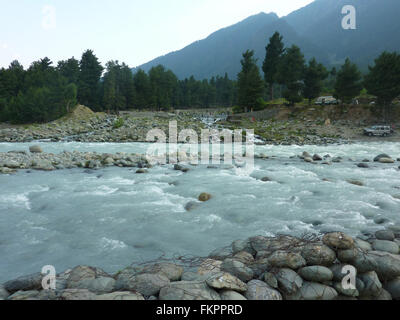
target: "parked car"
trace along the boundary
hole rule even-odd
[[[394,132],[394,130],[388,125],[378,125],[374,126],[367,128],[364,129],[364,134],[370,136],[388,136]]]
[[[332,96],[324,96],[317,98],[317,100],[315,101],[315,105],[336,105],[340,103],[340,100],[338,100]]]

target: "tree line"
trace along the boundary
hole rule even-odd
[[[13,61],[7,69],[0,69],[0,121],[9,121],[17,123],[47,122],[58,118],[69,112],[72,107],[79,103],[89,107],[95,111],[116,111],[134,109],[168,110],[172,108],[188,108],[221,106],[230,108],[236,101],[236,82],[229,79],[226,73],[224,77],[219,76],[200,81],[191,77],[180,81],[173,72],[160,65],[153,68],[147,73],[142,70],[133,73],[130,67],[124,63],[116,61],[108,61],[104,69],[92,50],[86,50],[79,61],[73,57],[67,60],[59,61],[55,67],[48,57],[34,62],[26,71],[18,61]]]
[[[294,45],[288,48],[284,47],[282,36],[277,31],[269,40],[266,50],[266,54],[262,69],[265,77],[262,77],[254,55],[254,51],[249,50],[244,53],[241,61],[242,69],[238,76],[238,111],[254,110],[265,108],[265,98],[272,100],[276,97],[275,89],[279,88],[282,92],[282,96],[292,105],[308,98],[309,103],[316,98],[325,90],[331,91],[335,97],[345,103],[349,103],[365,88],[369,94],[377,96],[379,104],[386,106],[392,102],[400,93],[400,55],[396,53],[383,52],[375,61],[374,66],[369,66],[369,71],[364,77],[356,65],[347,58],[339,70],[335,68],[328,70],[314,58],[306,62],[303,54],[298,46]]]
[[[369,68],[369,72],[363,76],[356,65],[347,59],[340,69],[333,68],[328,70],[314,58],[307,62],[299,47],[295,45],[285,49],[282,36],[277,31],[269,40],[262,68],[263,77],[257,65],[253,50],[246,50],[241,61],[242,69],[235,80],[228,79],[227,74],[197,81],[193,76],[180,81],[173,72],[160,65],[151,68],[147,73],[140,69],[133,73],[128,65],[114,61],[107,62],[104,69],[92,50],[85,51],[80,60],[72,58],[58,62],[56,66],[47,58],[33,62],[26,71],[18,61],[13,61],[7,69],[0,69],[0,121],[9,121],[16,123],[48,122],[67,114],[78,102],[96,111],[116,111],[132,109],[168,110],[175,108],[235,107],[235,111],[246,111],[267,108],[266,100],[272,100],[278,97],[283,97],[292,105],[307,98],[310,103],[323,92],[330,91],[337,98],[347,103],[360,94],[363,87],[371,94],[377,96],[380,104],[387,105],[400,94],[400,54],[383,52]]]

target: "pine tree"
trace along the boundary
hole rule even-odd
[[[314,58],[309,61],[308,65],[305,69],[304,76],[304,83],[303,94],[305,98],[309,99],[309,104],[311,104],[311,100],[319,96],[322,90],[323,84],[323,80],[328,77],[328,72],[325,67],[321,64],[317,63],[316,59]]]
[[[369,66],[369,72],[365,78],[365,87],[370,94],[377,96],[379,102],[385,105],[389,105],[396,97],[400,95],[400,54],[395,52],[389,53],[385,51],[375,60],[375,64],[373,67]]]
[[[103,70],[103,68],[97,58],[94,54],[92,50],[88,50],[83,53],[80,63],[80,70],[78,86],[78,99],[80,103],[92,108],[97,109],[99,108],[99,99],[98,95],[100,86],[100,80]]]
[[[77,85],[78,84],[79,74],[80,72],[79,61],[73,57],[69,59],[61,61],[58,62],[57,69],[60,74],[67,79],[68,83],[73,83]]]
[[[287,87],[283,94],[286,99],[293,105],[293,104],[302,100],[301,92],[303,87],[303,83],[302,80],[304,76],[305,64],[304,57],[299,47],[294,45],[286,50],[280,61],[278,68],[277,82]]]
[[[262,98],[264,87],[264,83],[262,79],[257,65],[254,57],[254,51],[247,50],[243,55],[243,59],[241,60],[242,68],[241,72],[238,75],[238,102],[239,106],[246,108],[245,109],[249,108],[256,107],[259,99]]]
[[[274,84],[277,83],[277,76],[278,66],[283,55],[285,51],[283,41],[283,37],[276,31],[273,36],[269,39],[269,43],[266,48],[266,56],[262,67],[264,74],[264,79],[270,89],[270,97],[272,101],[274,98]]]
[[[351,63],[350,59],[347,58],[341,68],[337,73],[337,76],[335,86],[335,90],[334,97],[338,98],[347,103],[351,101],[355,96],[359,95],[360,92],[363,86],[361,82],[362,77],[360,72],[355,64]]]

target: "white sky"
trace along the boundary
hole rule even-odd
[[[203,39],[216,30],[231,25],[260,12],[275,12],[281,17],[314,1],[312,0],[117,0],[0,0],[0,67],[7,67],[13,59],[18,59],[26,68],[34,61],[47,56],[54,62],[74,56],[79,59],[84,50],[92,49],[103,64],[111,59],[122,61],[133,67],[137,66],[161,55],[180,49],[197,40]]]

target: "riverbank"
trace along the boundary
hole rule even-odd
[[[66,117],[46,124],[19,125],[0,124],[0,142],[68,141],[87,142],[147,142],[146,136],[149,130],[157,128],[162,130],[168,135],[170,121],[177,121],[179,132],[184,129],[193,129],[199,137],[202,129],[207,128],[206,124],[201,120],[201,116],[208,115],[217,119],[221,112],[226,114],[226,110],[202,112],[202,110],[171,113],[165,112],[132,112],[126,111],[117,116],[104,113],[96,113],[83,106],[77,106],[75,110]],[[286,107],[280,107],[275,113],[267,114],[266,119],[262,118],[252,121],[251,113],[216,122],[212,127],[219,129],[253,129],[261,144],[284,145],[322,145],[365,141],[400,142],[400,135],[396,134],[389,137],[363,137],[363,128],[373,123],[372,119],[353,119],[357,114],[352,118],[336,119],[332,111],[322,115],[314,109],[310,107],[300,111],[296,109],[288,111]]]
[[[319,236],[313,235],[306,235],[300,238],[288,236],[267,237],[257,236],[235,241],[228,247],[216,249],[206,258],[190,258],[180,257],[174,260],[161,260],[148,263],[133,264],[114,274],[109,274],[102,269],[90,266],[78,266],[56,275],[55,289],[43,290],[42,285],[43,274],[39,273],[8,281],[0,285],[0,299],[15,300],[385,300],[400,299],[400,225],[392,225],[388,229],[379,231],[370,239],[353,238],[343,233],[334,232]],[[350,274],[350,282],[343,278]],[[353,282],[355,286],[345,287]]]
[[[0,152],[0,173],[5,174],[11,174],[15,173],[19,170],[31,170],[48,171],[81,168],[94,170],[114,166],[118,167],[139,168],[138,173],[147,173],[146,168],[150,168],[154,165],[173,164],[182,163],[191,166],[196,166],[201,156],[200,151],[197,156],[185,151],[179,151],[174,154],[167,154],[150,157],[145,154],[120,152],[114,154],[108,153],[69,151],[65,150],[58,154],[43,152],[41,145],[31,145],[28,150],[13,150],[6,152]],[[380,154],[373,158],[354,159],[350,154],[347,160],[342,157],[334,157],[328,154],[323,155],[313,154],[304,151],[300,154],[296,155],[292,155],[289,159],[297,159],[311,164],[320,165],[332,165],[344,162],[352,162],[359,168],[370,169],[370,162],[388,166],[390,165],[400,169],[395,162],[400,162],[400,158],[392,157],[386,154]],[[262,160],[277,159],[275,155],[267,155],[263,153],[255,153],[253,158]],[[219,154],[218,157],[223,164],[225,154]],[[239,157],[238,161],[244,160]],[[183,170],[189,170],[189,167]]]

